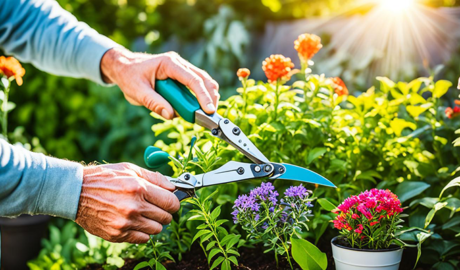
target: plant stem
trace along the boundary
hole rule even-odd
[[[7,133],[8,123],[7,119],[8,120],[7,116],[8,114],[8,104],[9,92],[10,88],[8,87],[6,87],[4,93],[4,98],[2,106],[3,113],[2,118],[2,134],[4,138],[4,139],[8,141]]]
[[[275,106],[274,121],[278,120],[277,119],[278,112],[279,98],[279,85],[280,79],[277,79],[276,83],[275,94]]]
[[[243,111],[243,118],[245,117],[247,109],[247,80],[245,77],[242,81],[243,91],[243,104],[244,102]]]
[[[202,210],[205,215],[204,216],[208,225],[208,226],[211,230],[213,234],[219,248],[220,250],[221,248],[222,253],[225,257],[225,260],[228,260],[228,257],[226,252],[224,248],[221,246],[219,238],[217,232],[215,228],[215,226],[211,225],[210,221],[210,217],[205,209],[200,205],[201,210]]]

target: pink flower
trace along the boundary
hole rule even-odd
[[[352,219],[356,219],[360,217],[359,215],[354,213],[353,215],[352,213]]]
[[[379,223],[379,221],[373,221],[375,222],[371,222],[370,225],[371,226],[373,226]]]
[[[353,231],[359,234],[361,234],[363,230],[363,225],[362,224],[358,224],[358,228]]]

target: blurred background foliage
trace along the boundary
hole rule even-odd
[[[342,13],[358,2],[349,0],[253,0],[102,0],[98,1],[82,0],[57,0],[63,7],[101,33],[132,50],[156,53],[173,50],[179,52],[182,56],[210,73],[220,83],[223,99],[234,93],[237,79],[234,74],[237,68],[244,66],[260,68],[260,57],[256,57],[257,49],[270,44],[260,44],[267,24],[316,17],[326,17]],[[41,72],[30,65],[26,65],[25,85],[12,91],[11,100],[18,105],[11,115],[10,121],[12,126],[24,126],[26,134],[38,137],[46,151],[53,156],[75,160],[107,162],[129,161],[142,165],[142,151],[146,145],[152,145],[155,140],[150,129],[155,120],[149,117],[146,109],[129,105],[116,87],[106,88],[84,80],[58,77]],[[459,5],[459,1],[449,0],[432,0],[423,2],[434,7]],[[447,65],[452,81],[459,72],[458,61],[452,58],[452,63]],[[327,42],[327,37],[322,38]]]

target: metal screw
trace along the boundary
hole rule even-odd
[[[211,135],[217,136],[218,134],[219,133],[217,129],[212,129],[211,133],[213,134]]]
[[[225,119],[224,122],[224,124],[229,124],[229,120],[227,119]]]
[[[242,142],[241,138],[238,142],[241,143],[242,143]]]
[[[234,135],[238,136],[240,133],[241,132],[239,128],[238,127],[234,127],[232,131]]]
[[[279,170],[280,173],[284,173],[285,172],[285,168],[284,167],[280,167]]]
[[[191,175],[188,174],[184,175],[184,179],[187,180],[191,179],[190,178],[190,176]]]
[[[267,172],[270,172],[271,170],[271,166],[270,165],[266,165],[264,169],[266,173]]]
[[[248,145],[245,143],[242,145],[245,147]]]
[[[240,175],[244,174],[244,168],[243,167],[239,167],[237,170],[237,173]]]
[[[254,169],[256,173],[257,171],[257,173],[261,171],[261,167],[260,166],[256,166]]]

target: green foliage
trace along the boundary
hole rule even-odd
[[[58,224],[49,226],[50,234],[49,239],[42,239],[42,250],[37,258],[28,262],[28,266],[32,269],[64,269],[62,270],[82,268],[88,264],[103,264],[105,269],[116,269],[123,266],[124,260],[122,257],[123,250],[129,246],[129,244],[117,244],[111,243],[85,232],[77,225],[71,221],[64,222],[63,220],[59,220]]]
[[[171,245],[176,248],[172,248],[172,253],[177,255],[180,262],[182,259],[182,254],[190,250],[192,243],[192,237],[191,232],[187,229],[186,224],[188,217],[187,215],[182,215],[183,206],[175,216],[179,218],[177,222],[175,217],[167,228],[171,233],[170,237]]]
[[[248,87],[238,89],[239,95],[232,96],[220,103],[219,113],[241,127],[268,159],[274,162],[285,162],[308,168],[321,174],[338,186],[337,190],[313,186],[314,196],[326,198],[334,205],[350,195],[375,187],[393,190],[408,209],[407,227],[424,228],[427,221],[431,229],[434,224],[444,224],[440,213],[455,208],[457,200],[450,197],[448,205],[439,204],[433,218],[426,218],[435,203],[427,208],[423,198],[436,198],[454,173],[460,160],[460,151],[450,143],[456,138],[455,131],[460,124],[457,118],[448,119],[444,114],[441,98],[449,82],[436,82],[431,78],[419,78],[407,83],[402,82],[396,83],[386,78],[378,78],[381,87],[370,89],[358,96],[338,96],[327,78],[310,74],[304,81],[295,82],[292,86],[284,85],[277,90],[273,85],[247,80]],[[176,133],[181,129],[180,135],[174,135],[174,143],[167,144],[160,140],[154,144],[168,152],[179,153],[186,149],[190,137],[186,134],[191,133],[205,139],[211,137],[208,133],[179,119],[152,127],[157,135]],[[331,235],[327,221],[331,219],[330,213],[325,213],[316,207],[310,232],[305,234],[318,241],[323,234]],[[234,160],[247,161],[245,157],[224,143],[218,142],[220,151],[218,155],[224,161]],[[440,230],[437,235],[450,243],[460,243],[457,239],[452,240],[449,232]],[[243,182],[238,185],[239,193],[243,193],[252,187],[253,183]],[[289,184],[277,181],[275,185],[285,187]],[[322,205],[328,209],[332,206],[321,200]],[[202,138],[201,143],[210,143]],[[418,243],[417,237],[410,240]],[[428,257],[421,259],[424,264]]]
[[[149,267],[153,270],[166,270],[166,268],[160,263],[163,261],[167,259],[174,261],[176,261],[171,257],[170,252],[165,249],[166,243],[158,242],[160,241],[154,241],[151,236],[150,239],[150,243],[152,246],[152,256],[153,256],[150,260],[141,262],[137,264],[134,268],[134,270],[143,269],[141,268]]]
[[[217,192],[217,190],[207,197],[201,196],[197,198],[192,198],[189,202],[199,208],[189,211],[194,214],[188,220],[190,221],[197,220],[202,222],[197,228],[197,232],[193,238],[192,243],[198,240],[200,245],[205,253],[211,270],[219,266],[220,265],[221,269],[231,269],[231,264],[238,266],[237,259],[240,255],[237,250],[241,235],[229,233],[222,225],[229,221],[225,219],[218,219],[221,213],[221,206],[218,206],[212,210],[212,201],[210,200]],[[213,261],[211,266],[212,259]]]
[[[292,248],[292,255],[296,262],[300,265],[303,270],[325,270],[327,267],[327,259],[326,254],[321,252],[316,246],[307,241],[303,239],[297,239],[291,238]]]

